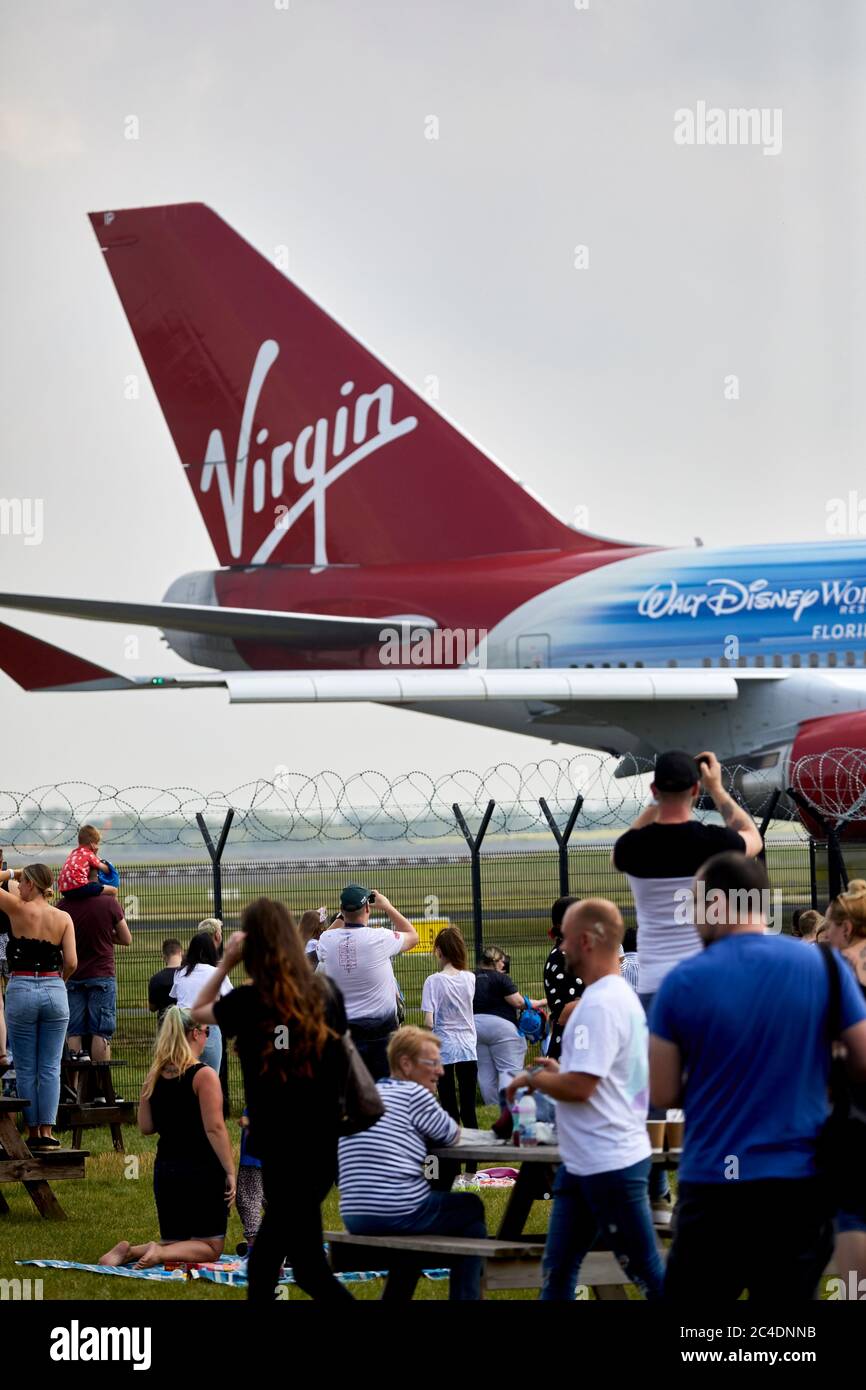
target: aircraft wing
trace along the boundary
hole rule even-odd
[[[373,618],[263,610],[165,602],[150,604],[113,600],[96,600],[53,596],[0,593],[0,607],[60,616],[155,627],[168,631],[208,635],[227,639],[256,640],[302,648],[319,645],[356,647],[374,642],[383,624],[393,626],[409,620],[413,628],[435,628],[435,622],[429,618],[396,616]]]
[[[221,671],[125,677],[7,625],[0,624],[0,668],[25,690],[64,693],[105,690],[225,688],[231,703],[278,703],[373,702],[391,704],[478,701],[528,701],[557,704],[593,702],[723,701],[737,699],[739,679],[759,677],[769,679],[785,676],[783,671],[754,672],[701,669],[476,669],[472,668],[411,670],[390,668],[348,671]]]

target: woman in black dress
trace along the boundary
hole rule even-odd
[[[252,1301],[272,1302],[284,1259],[291,1266],[295,1283],[315,1300],[346,1301],[352,1297],[331,1272],[324,1255],[320,1205],[336,1180],[338,1130],[341,1117],[345,1070],[341,1037],[347,1026],[340,991],[311,969],[298,928],[286,908],[274,900],[261,897],[244,910],[240,931],[231,936],[222,959],[193,1006],[193,1018],[202,1023],[218,1023],[226,1037],[235,1037],[244,1079],[251,1149],[261,1161],[266,1210],[248,1263],[248,1296]],[[218,997],[223,977],[241,960],[251,982]]]
[[[154,1172],[154,1192],[161,1238],[136,1246],[123,1239],[100,1259],[99,1264],[117,1266],[132,1262],[135,1268],[148,1268],[170,1261],[207,1263],[218,1259],[223,1249],[229,1210],[235,1196],[234,1159],[222,1112],[222,1093],[217,1073],[199,1060],[208,1038],[208,1028],[193,1021],[189,1011],[173,1005],[167,1012],[156,1041],[153,1064],[145,1080],[138,1107],[138,1125],[143,1134],[159,1133]]]

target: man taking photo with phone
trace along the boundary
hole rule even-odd
[[[695,757],[679,750],[658,754],[650,790],[654,800],[617,841],[612,852],[612,865],[627,876],[636,909],[639,977],[638,994],[647,1014],[664,977],[680,962],[700,953],[704,946],[694,921],[693,879],[701,865],[716,854],[734,850],[755,858],[763,848],[760,833],[748,813],[723,789],[721,765],[713,752],[704,752]],[[693,815],[703,790],[711,799],[725,825],[700,822]],[[651,1195],[656,1203],[669,1202],[666,1171],[657,1166],[651,1172]],[[665,1111],[650,1111],[650,1119],[665,1119]]]
[[[342,993],[352,1039],[375,1081],[388,1076],[387,1043],[397,1026],[397,985],[391,962],[393,957],[411,949],[420,941],[415,928],[382,893],[353,883],[343,889],[340,900],[340,918],[320,936],[318,946],[318,969],[332,980]],[[389,928],[372,927],[370,923],[370,904],[389,919]]]

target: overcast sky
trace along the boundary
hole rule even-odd
[[[267,256],[287,245],[290,276],[416,385],[438,376],[441,407],[569,520],[581,506],[593,532],[650,543],[823,540],[829,501],[861,483],[864,427],[864,82],[866,11],[858,0],[594,0],[582,11],[570,0],[291,0],[286,10],[267,0],[50,0],[37,6],[4,3],[0,40],[0,175],[3,185],[2,497],[44,498],[44,543],[0,535],[0,588],[155,601],[181,572],[215,567],[215,557],[85,214],[89,211],[202,199]],[[227,788],[275,768],[480,769],[504,757],[521,764],[549,754],[546,743],[382,708],[229,707],[224,693],[28,697],[2,675],[2,789],[65,780]],[[781,110],[781,147],[676,145],[674,111],[699,105]],[[0,618],[123,672],[128,629],[3,613]],[[190,670],[144,628],[136,672]],[[129,374],[141,374],[139,399],[123,396]],[[589,266],[575,269],[575,246],[588,246]],[[439,140],[424,138],[429,115],[439,118]],[[739,399],[725,398],[728,376],[738,377]],[[140,138],[124,138],[136,116]]]

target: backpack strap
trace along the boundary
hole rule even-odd
[[[848,1099],[843,1064],[833,1057],[833,1044],[839,1037],[841,1030],[841,981],[838,962],[833,948],[823,943],[817,943],[817,947],[823,957],[828,979],[829,996],[826,1020],[826,1042],[830,1056],[829,1085],[831,1100],[838,1107]]]
[[[829,999],[826,1020],[826,1035],[828,1047],[832,1050],[832,1043],[838,1039],[841,1028],[841,984],[838,966],[833,948],[823,943],[818,943],[818,948],[824,961],[828,979]]]

